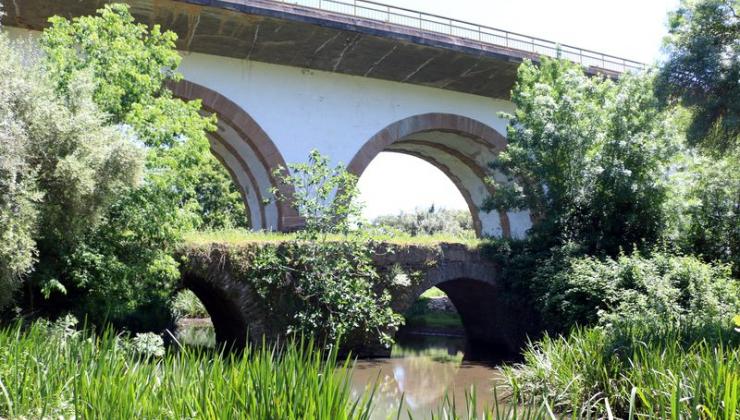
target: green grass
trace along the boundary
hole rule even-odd
[[[227,230],[190,232],[185,235],[185,242],[189,244],[202,245],[213,243],[223,243],[235,245],[254,242],[261,243],[273,243],[294,240],[298,237],[295,233],[287,233],[256,231],[251,231],[240,229],[231,229]],[[413,236],[406,234],[383,234],[370,232],[363,236],[374,241],[403,245],[436,245],[444,243],[460,243],[475,249],[481,241],[473,238],[463,238],[451,235],[435,235]],[[344,235],[332,234],[326,237],[333,241],[340,241],[345,239]]]
[[[436,298],[447,297],[447,295],[440,289],[436,287],[433,287],[426,290],[426,291],[421,294],[420,298]]]
[[[265,419],[363,419],[369,416],[369,406],[362,401],[355,403],[350,392],[348,362],[335,371],[337,362],[335,353],[318,351],[310,345],[287,345],[279,349],[265,347],[261,349],[248,348],[244,354],[222,355],[218,352],[170,351],[160,358],[138,356],[127,348],[126,342],[109,331],[99,336],[77,332],[69,328],[58,328],[35,324],[27,328],[16,326],[0,330],[0,418],[18,419],[29,418],[180,419],[192,418],[227,419],[242,418]]]
[[[600,329],[578,329],[566,338],[545,337],[525,352],[525,361],[519,365],[504,370],[512,389],[518,396],[548,401],[556,412],[574,413],[574,417],[599,415],[629,418],[695,418],[732,419],[740,418],[740,337],[709,331],[702,333],[671,330],[649,331],[638,329],[613,333]]]

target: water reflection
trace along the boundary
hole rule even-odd
[[[492,403],[492,388],[495,382],[500,376],[492,363],[463,361],[463,357],[466,344],[464,338],[454,337],[414,335],[406,335],[398,338],[398,344],[394,346],[391,358],[357,360],[352,380],[352,390],[358,397],[377,381],[378,385],[374,399],[374,418],[383,419],[396,413],[403,397],[403,412],[417,418],[426,418],[441,405],[446,396],[456,401],[458,409],[464,415],[465,405],[465,392],[475,387],[478,397],[476,410],[480,412]]]

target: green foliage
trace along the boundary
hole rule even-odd
[[[35,119],[33,99],[27,96],[39,88],[32,78],[24,72],[5,35],[0,32],[0,56],[4,57],[0,62],[0,72],[3,76],[0,80],[0,311],[10,304],[15,292],[19,287],[23,276],[31,270],[36,258],[35,235],[38,213],[35,205],[41,197],[37,190],[35,172],[29,161],[29,140],[28,129],[29,119]]]
[[[322,352],[309,343],[294,343],[274,348],[247,348],[242,355],[200,352],[184,349],[162,353],[158,335],[146,335],[131,339],[107,331],[98,336],[74,330],[73,324],[64,322],[54,325],[36,323],[25,329],[18,326],[0,330],[0,418],[146,418],[169,419],[202,418],[299,419],[368,419],[370,410],[367,397],[351,395],[349,362],[337,363],[336,350]]]
[[[661,66],[655,91],[664,104],[670,106],[677,102],[692,111],[692,121],[688,130],[688,139],[694,144],[702,145],[704,149],[720,154],[740,147],[740,60],[740,19],[738,15],[740,4],[737,0],[682,0],[680,8],[670,15],[669,34],[665,40],[666,61]]]
[[[344,166],[340,164],[333,168],[330,167],[328,157],[321,154],[318,150],[314,149],[309,154],[307,162],[289,164],[287,168],[279,167],[274,170],[275,177],[285,184],[293,186],[294,190],[293,196],[289,197],[285,195],[277,188],[273,188],[272,192],[277,200],[285,202],[294,207],[306,225],[300,232],[308,239],[317,239],[321,236],[331,233],[349,234],[353,226],[359,219],[361,212],[361,208],[356,199],[358,194],[357,185],[357,177],[347,171]]]
[[[612,324],[628,323],[635,319],[650,319],[662,325],[685,326],[700,326],[728,319],[740,310],[740,285],[731,277],[727,267],[704,263],[694,257],[679,257],[662,254],[657,254],[649,258],[635,254],[631,256],[621,255],[617,259],[586,257],[574,257],[557,253],[538,269],[531,286],[540,312],[550,328],[556,331],[566,331],[575,325]]]
[[[373,250],[371,244],[351,240],[318,242],[294,240],[282,243],[231,249],[232,263],[236,265],[240,278],[248,279],[262,299],[262,304],[271,316],[275,331],[281,331],[285,334],[300,334],[317,338],[321,342],[332,343],[341,339],[344,347],[351,348],[380,343],[386,345],[391,344],[393,335],[402,318],[390,309],[389,280],[380,276],[371,259]]]
[[[686,190],[669,203],[681,208],[682,220],[676,224],[676,242],[686,251],[700,256],[708,261],[719,261],[731,265],[735,277],[740,278],[740,153],[712,159],[701,156],[695,158],[683,175],[685,179],[680,181]]]
[[[472,218],[469,211],[465,210],[455,210],[439,209],[432,206],[426,210],[417,209],[414,213],[401,213],[397,215],[392,215],[380,216],[372,221],[372,226],[381,231],[386,231],[391,233],[397,230],[410,236],[433,235],[448,235],[453,237],[470,238],[475,238],[475,232],[473,228]]]
[[[178,292],[174,297],[171,306],[174,316],[179,319],[184,318],[205,318],[210,317],[202,302],[198,298],[192,291],[186,289]]]
[[[241,198],[225,169],[210,153],[206,132],[215,130],[215,116],[205,117],[201,115],[201,104],[199,100],[187,102],[173,97],[165,83],[183,78],[177,71],[181,59],[175,48],[176,34],[169,31],[162,32],[158,24],[149,29],[146,25],[135,23],[125,4],[113,4],[99,10],[97,16],[80,17],[69,21],[60,17],[51,18],[51,27],[45,30],[41,43],[46,55],[45,68],[56,82],[61,92],[68,93],[70,79],[82,71],[92,73],[95,85],[94,100],[108,116],[111,123],[123,124],[131,128],[139,139],[151,149],[148,160],[149,178],[162,189],[176,189],[178,193],[175,205],[199,211],[202,217],[198,225],[211,228],[224,228],[245,226]]]
[[[22,71],[16,60],[7,60],[9,78],[5,80],[13,96],[8,99],[10,127],[21,140],[7,153],[26,157],[25,177],[9,179],[20,163],[15,157],[4,179],[31,192],[36,190],[44,196],[34,204],[33,213],[26,209],[34,197],[8,196],[2,200],[15,200],[14,211],[24,211],[7,227],[20,235],[23,229],[32,234],[33,243],[18,238],[13,277],[28,271],[33,258],[39,259],[30,278],[28,309],[35,310],[36,295],[45,297],[45,311],[74,310],[98,325],[106,321],[136,329],[158,327],[170,315],[166,305],[179,273],[171,253],[184,232],[199,226],[224,227],[244,226],[247,220],[235,210],[242,207],[240,197],[222,167],[211,157],[206,132],[215,129],[215,118],[201,116],[199,101],[187,102],[174,98],[165,83],[182,77],[175,71],[181,59],[175,48],[175,34],[135,23],[126,5],[108,5],[95,16],[80,17],[70,21],[56,16],[40,38],[42,54],[37,61],[30,59]],[[11,276],[2,275],[4,285]]]
[[[270,313],[277,314],[276,323],[288,334],[297,333],[319,338],[327,343],[343,340],[343,344],[349,348],[378,340],[385,345],[392,344],[392,336],[402,319],[390,309],[390,297],[372,260],[373,249],[371,243],[353,234],[358,232],[354,227],[362,211],[355,199],[357,195],[357,178],[340,165],[330,168],[329,159],[312,149],[306,163],[296,163],[274,170],[275,177],[294,188],[294,194],[289,198],[276,189],[272,190],[277,200],[284,201],[294,207],[305,222],[304,228],[297,233],[296,239],[273,246],[264,246],[241,258],[243,276],[253,282]],[[329,234],[344,234],[344,240],[331,241]]]
[[[550,401],[555,412],[573,413],[574,418],[603,417],[609,412],[617,418],[732,418],[740,414],[740,346],[739,335],[731,333],[726,322],[719,325],[708,325],[701,329],[666,327],[655,328],[651,322],[646,328],[638,322],[622,329],[575,329],[568,338],[546,336],[543,340],[528,347],[524,354],[524,362],[504,370],[515,396],[527,401]]]
[[[64,269],[69,258],[82,243],[86,234],[101,226],[110,205],[141,183],[141,170],[144,164],[142,150],[119,128],[106,125],[102,114],[91,100],[92,84],[87,74],[79,73],[68,81],[68,96],[56,92],[51,81],[38,71],[33,61],[22,68],[3,37],[3,56],[10,58],[2,65],[7,67],[3,80],[11,90],[2,90],[3,117],[12,131],[15,150],[7,149],[12,154],[7,161],[10,170],[24,168],[23,176],[14,175],[13,195],[7,197],[15,201],[13,221],[6,226],[15,231],[17,251],[15,258],[20,260],[26,272],[30,270],[36,256],[39,261],[29,279],[47,297],[55,291],[66,292],[71,285]]]
[[[518,80],[512,92],[512,101],[517,108],[508,125],[508,147],[491,166],[509,176],[509,183],[496,186],[496,192],[485,206],[489,209],[504,208],[529,208],[539,220],[532,233],[544,243],[553,244],[575,241],[584,245],[587,252],[616,255],[621,248],[631,248],[634,244],[651,243],[660,237],[666,218],[662,204],[666,198],[666,169],[677,149],[677,133],[670,114],[657,111],[650,76],[624,75],[616,84],[610,80],[585,75],[580,66],[564,61],[544,58],[540,66],[527,62],[519,67]]]

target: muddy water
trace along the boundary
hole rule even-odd
[[[429,418],[432,412],[436,412],[443,403],[445,397],[456,400],[456,409],[461,414],[465,414],[465,392],[470,390],[472,386],[476,389],[477,403],[476,411],[480,413],[486,407],[490,407],[493,402],[492,389],[494,382],[501,379],[494,362],[474,362],[464,361],[465,338],[416,335],[409,334],[400,337],[392,350],[392,356],[388,358],[358,360],[355,365],[352,380],[352,392],[359,397],[369,385],[378,384],[374,398],[373,418],[382,419],[395,416],[402,400],[403,419],[410,413],[414,419]]]

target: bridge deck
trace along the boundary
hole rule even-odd
[[[292,2],[268,0],[123,0],[130,5],[137,20],[150,24],[158,24],[179,34],[178,47],[183,50],[422,85],[498,98],[507,99],[516,75],[516,69],[523,59],[537,60],[540,55],[561,55],[584,65],[590,73],[604,73],[613,76],[623,71],[643,67],[640,63],[535,38],[442,17],[361,0],[296,0]],[[91,14],[106,1],[96,0],[61,1],[55,0],[26,0],[7,4],[4,24],[41,30],[49,17],[57,14],[69,17]]]

